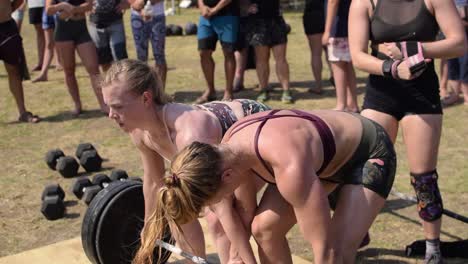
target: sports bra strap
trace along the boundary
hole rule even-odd
[[[262,129],[265,124],[266,124],[267,120],[274,117],[273,115],[279,111],[280,110],[273,110],[267,115],[263,119],[259,125],[256,132],[254,141],[255,151],[258,158],[262,163],[267,171],[274,177],[274,173],[273,172],[262,157],[259,151],[258,144],[259,137]]]
[[[271,112],[264,116],[259,117],[245,121],[238,121],[236,127],[230,132],[230,136],[236,133],[242,129],[254,123],[261,122],[257,128],[254,140],[254,144],[255,152],[258,158],[269,173],[274,176],[273,172],[261,155],[258,146],[258,142],[261,131],[263,127],[269,119],[273,119],[285,117],[293,117],[306,119],[312,122],[316,128],[319,134],[322,141],[323,151],[324,155],[322,164],[317,172],[317,176],[325,169],[332,159],[336,153],[336,147],[333,135],[330,129],[327,125],[323,120],[316,116],[302,111],[296,110],[289,110],[295,114],[288,114],[274,115],[281,110],[272,110]]]

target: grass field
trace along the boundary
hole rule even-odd
[[[0,160],[3,168],[0,173],[0,257],[73,237],[80,236],[81,220],[87,207],[81,201],[77,201],[69,190],[73,180],[61,178],[58,173],[48,169],[44,161],[44,154],[51,148],[62,148],[66,154],[72,155],[79,142],[92,142],[108,161],[104,163],[104,169],[121,168],[136,176],[143,174],[138,154],[127,136],[106,117],[100,114],[87,74],[82,66],[78,66],[77,73],[85,113],[77,119],[71,118],[72,103],[65,87],[63,73],[50,69],[48,82],[34,84],[29,81],[24,82],[25,95],[27,108],[45,119],[36,125],[13,122],[18,118],[15,103],[9,91],[7,76],[4,68],[0,66]],[[468,215],[468,125],[468,106],[458,105],[445,110],[443,134],[439,154],[440,187],[443,194],[445,207],[464,215]],[[405,245],[422,238],[422,229],[414,206],[391,196],[386,207],[376,220],[370,231],[372,241],[370,245],[359,253],[359,263],[416,263],[422,260],[406,258],[403,250]],[[289,37],[287,57],[290,65],[291,85],[296,101],[295,105],[282,105],[279,101],[280,93],[279,89],[268,104],[274,108],[325,109],[333,108],[335,103],[335,92],[327,81],[324,93],[319,96],[307,93],[307,88],[313,85],[309,59],[309,51],[302,27],[301,13],[285,13],[285,19],[293,26]],[[167,37],[166,53],[169,70],[168,74],[167,91],[176,101],[191,103],[206,86],[199,63],[196,37],[192,36]],[[44,186],[55,181],[66,188],[68,205],[67,217],[56,221],[47,221],[40,212],[40,195]],[[405,151],[400,134],[396,146],[399,160],[395,187],[401,192],[411,194]],[[458,221],[444,217],[442,240],[468,239],[468,226]],[[31,68],[37,61],[35,35],[34,30],[25,16],[22,34],[28,63]],[[311,251],[296,227],[288,235],[293,253],[308,259],[312,259]],[[167,17],[167,23],[184,25],[187,21],[197,22],[197,10],[183,10],[180,15]],[[220,94],[224,85],[224,75],[222,54],[219,48],[215,54],[216,68],[216,86]],[[246,74],[246,89],[236,97],[255,98],[256,73],[249,70]],[[128,50],[130,58],[136,58],[129,22],[129,11],[125,16]],[[359,83],[359,102],[362,103],[366,74],[357,71]],[[446,263],[468,263],[467,259],[452,259]],[[277,85],[276,75],[271,74],[270,81]],[[328,80],[329,73],[326,67],[322,76]]]

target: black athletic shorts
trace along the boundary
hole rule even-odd
[[[70,20],[66,21],[61,19],[57,19],[54,34],[54,40],[58,42],[73,41],[75,45],[77,45],[88,42],[91,42],[92,40],[89,33],[87,28],[86,19],[76,20]]]
[[[420,114],[443,114],[439,93],[438,78],[433,63],[429,63],[427,68],[422,75],[415,79],[407,81],[403,80],[395,80],[391,78],[370,74],[367,84],[366,92],[362,109],[371,109],[388,114],[400,121],[405,115]]]
[[[332,176],[325,178],[321,178],[322,181],[327,181],[343,185],[349,184],[356,185],[363,185],[364,187],[373,191],[386,199],[390,193],[394,180],[397,162],[393,144],[384,128],[375,122],[357,114],[352,114],[360,119],[362,124],[363,130],[360,143],[351,158]]]
[[[26,63],[22,42],[22,38],[19,33],[17,26],[14,20],[12,19],[5,22],[0,23],[0,60],[2,60],[6,63],[12,65],[18,66],[21,76],[23,80],[29,80],[29,73],[27,68]]]
[[[325,14],[323,10],[321,11],[313,11],[305,13],[304,12],[303,19],[303,23],[305,34],[308,35],[321,34],[324,32],[325,22]]]
[[[247,29],[246,38],[248,45],[257,46],[267,46],[272,47],[278,45],[287,43],[287,27],[282,15],[274,18],[249,18],[246,23]]]
[[[41,24],[42,26],[42,17],[44,9],[44,7],[36,7],[34,8],[30,8],[28,9],[29,15],[29,20],[30,24]]]

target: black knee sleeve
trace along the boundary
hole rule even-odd
[[[410,173],[411,177],[411,183],[415,191],[417,198],[418,203],[417,205],[420,218],[426,221],[431,222],[436,220],[440,218],[442,214],[443,210],[443,205],[441,195],[438,186],[437,182],[438,178],[437,169],[429,172],[418,174]]]

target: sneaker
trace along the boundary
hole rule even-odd
[[[283,91],[281,99],[282,102],[287,104],[291,104],[293,103],[293,99],[289,90],[285,91]]]
[[[261,90],[256,99],[259,102],[264,102],[268,100],[269,100],[269,95],[268,91],[265,90]]]

